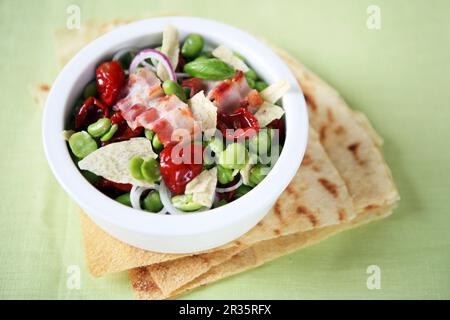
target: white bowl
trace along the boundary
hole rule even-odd
[[[233,27],[213,21],[191,17],[165,17],[139,21],[118,28],[97,39],[85,47],[66,65],[57,78],[48,96],[43,117],[43,139],[45,151],[49,164],[56,178],[66,191],[101,228],[114,237],[133,246],[157,252],[172,253],[190,253],[210,249],[234,240],[256,225],[267,213],[281,193],[287,186],[299,168],[306,147],[308,127],[308,119],[304,97],[294,77],[288,68],[271,49],[250,35]],[[222,44],[244,55],[259,75],[270,84],[285,78],[291,83],[291,89],[283,98],[283,104],[286,114],[286,138],[283,150],[276,164],[265,179],[254,189],[245,196],[226,205],[212,210],[187,215],[155,215],[126,207],[102,194],[83,177],[72,160],[66,143],[62,138],[61,134],[76,99],[82,91],[84,86],[93,78],[96,66],[122,48],[131,47],[142,47],[160,44],[164,27],[170,23],[179,29],[181,39],[190,33],[198,33],[204,36],[206,41],[213,44]]]

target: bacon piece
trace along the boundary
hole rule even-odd
[[[258,110],[260,106],[265,102],[257,90],[253,89],[241,103],[240,107],[243,107],[247,109],[251,114],[255,114]]]
[[[249,87],[247,82],[242,71],[237,71],[233,78],[222,81],[211,90],[208,95],[208,99],[214,100],[214,103],[217,107],[219,113],[228,113],[232,112],[240,106],[242,101],[246,98],[251,91],[251,88]]]
[[[174,95],[164,95],[161,86],[160,80],[148,69],[142,68],[130,76],[126,87],[123,91],[123,97],[113,108],[122,112],[122,116],[133,130],[139,127],[143,127],[152,130],[156,132],[161,142],[165,145],[185,139],[197,136],[200,132],[198,125],[195,122],[189,106]]]
[[[124,115],[131,107],[137,104],[149,107],[158,98],[164,96],[160,81],[153,72],[146,68],[140,68],[134,73],[129,76],[127,84],[121,93],[122,99],[117,102],[113,109],[117,111],[121,110]]]

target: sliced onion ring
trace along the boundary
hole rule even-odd
[[[182,215],[187,214],[184,212],[179,210],[174,207],[171,201],[171,195],[165,184],[163,180],[162,180],[160,184],[160,198],[163,205],[169,214],[176,215]]]
[[[141,62],[141,65],[151,70],[151,71],[156,72],[157,70],[157,68],[151,64],[147,62],[145,60]],[[185,78],[192,77],[189,74],[180,72],[176,72],[175,74],[177,78]]]
[[[138,53],[131,63],[129,70],[129,74],[134,73],[137,67],[148,58],[152,58],[156,60],[164,66],[167,71],[169,75],[170,80],[175,81],[177,80],[176,74],[170,61],[166,55],[157,50],[153,49],[144,49]]]
[[[112,59],[113,61],[117,61],[121,59],[126,53],[133,52],[137,52],[138,50],[138,49],[134,47],[129,47],[131,48],[124,48],[118,51],[113,55]]]
[[[133,186],[130,192],[130,200],[133,208],[135,209],[142,210],[140,203],[140,199],[142,195],[143,192],[147,190],[158,190],[161,188],[157,185],[154,185],[156,186],[150,188],[148,187]],[[156,214],[165,214],[167,211],[165,207],[163,205],[163,207],[160,211],[155,213]]]
[[[242,185],[243,181],[242,177],[240,177],[239,181],[237,183],[230,187],[225,188],[221,188],[217,187],[216,190],[217,193],[225,193],[233,191],[240,187]]]

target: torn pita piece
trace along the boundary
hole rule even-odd
[[[96,276],[130,269],[130,275],[133,287],[140,299],[163,299],[172,298],[193,289],[223,278],[258,266],[268,261],[326,239],[332,235],[368,222],[388,216],[399,198],[389,170],[380,152],[382,141],[365,116],[350,109],[336,91],[283,51],[274,49],[283,58],[295,75],[307,99],[311,126],[307,150],[301,168],[266,217],[256,226],[237,240],[215,249],[193,255],[165,254],[142,250],[128,245],[110,236],[99,228],[81,211],[81,217],[84,248],[88,267],[91,273]],[[85,24],[77,34],[63,29],[56,33],[57,57],[62,67],[76,52],[90,41],[115,27],[132,20],[119,20],[105,23],[91,21]]]

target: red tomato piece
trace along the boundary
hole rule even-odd
[[[125,83],[125,75],[123,69],[117,61],[111,61],[102,63],[97,69],[96,72],[96,78],[97,90],[102,101],[108,106],[112,106],[116,102],[122,88]]]
[[[184,193],[187,184],[202,172],[203,166],[203,146],[200,144],[191,144],[183,146],[179,145],[168,145],[160,152],[160,169],[161,175],[166,185],[170,192],[177,195]]]
[[[259,127],[258,120],[249,112],[244,108],[239,108],[233,112],[228,114],[222,113],[218,113],[217,123],[217,127],[222,133],[225,138],[229,140],[236,141],[240,141],[251,137],[255,135],[259,132]],[[229,133],[230,129],[235,131],[230,132]]]

